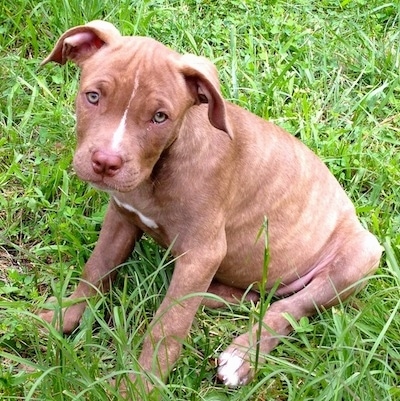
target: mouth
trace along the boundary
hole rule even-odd
[[[136,182],[128,183],[123,181],[122,185],[114,180],[109,180],[105,177],[101,177],[97,179],[82,179],[94,188],[98,190],[110,193],[115,191],[121,193],[126,193],[130,192],[137,187],[138,183]]]
[[[146,176],[143,171],[126,168],[122,169],[115,174],[98,174],[84,163],[80,163],[78,157],[78,162],[74,162],[74,169],[77,176],[82,180],[98,190],[107,192],[111,191],[115,191],[123,193],[129,192],[136,188],[145,178]]]
[[[115,188],[111,187],[103,182],[104,181],[89,181],[88,183],[94,188],[97,190],[108,192],[115,190]]]

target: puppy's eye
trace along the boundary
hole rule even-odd
[[[86,97],[89,103],[94,104],[92,105],[97,105],[99,101],[100,97],[100,94],[96,92],[87,92],[86,95]]]
[[[157,112],[154,116],[153,115],[152,122],[156,124],[160,124],[164,122],[168,119],[168,117],[165,113],[161,112]]]

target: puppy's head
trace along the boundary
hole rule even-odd
[[[231,136],[229,125],[226,117],[224,101],[219,90],[219,83],[216,70],[213,64],[204,58],[190,55],[182,56],[170,50],[160,43],[150,38],[122,36],[113,25],[103,21],[93,21],[85,25],[70,29],[61,36],[50,55],[44,60],[42,65],[52,61],[62,64],[70,60],[76,63],[81,69],[80,89],[76,101],[78,146],[74,158],[74,167],[79,177],[102,189],[111,191],[130,192],[149,177],[155,165],[165,150],[179,138],[180,129],[190,108],[203,103],[208,103],[208,118],[211,125]]]

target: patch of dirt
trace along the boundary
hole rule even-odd
[[[4,283],[8,283],[8,275],[7,273],[9,269],[13,269],[23,273],[27,268],[30,269],[33,267],[33,264],[22,256],[17,250],[13,249],[9,249],[3,246],[0,246],[0,281],[3,281]]]
[[[12,267],[15,268],[16,262],[13,258],[11,254],[5,249],[4,248],[0,248],[0,281],[7,282],[7,270]]]

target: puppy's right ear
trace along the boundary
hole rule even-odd
[[[40,65],[42,66],[52,61],[61,64],[65,64],[69,59],[79,65],[89,58],[103,46],[119,39],[121,36],[119,32],[114,25],[105,21],[96,20],[84,25],[75,27],[68,30],[60,37],[51,53],[49,55]]]

